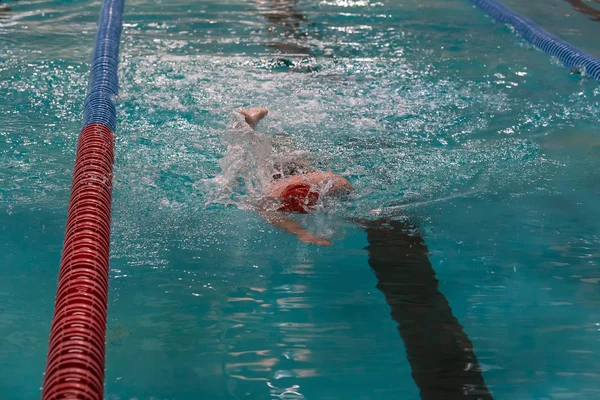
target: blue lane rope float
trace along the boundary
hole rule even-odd
[[[109,127],[113,133],[116,128],[116,98],[118,94],[118,56],[124,6],[124,0],[106,0],[103,5],[100,18],[98,31],[92,57],[88,94],[84,106],[84,127],[90,124],[98,123]]]
[[[590,76],[599,81],[600,81],[600,60],[590,55],[575,47],[545,30],[526,17],[521,16],[496,0],[471,0],[475,5],[486,12],[499,22],[507,24],[511,26],[526,40],[545,53],[555,57],[561,61],[567,67],[583,69],[586,75]]]

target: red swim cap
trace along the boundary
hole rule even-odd
[[[288,186],[283,190],[280,197],[281,205],[278,211],[304,213],[305,214],[309,212],[311,208],[315,206],[319,198],[318,192],[311,191],[310,185],[303,183],[296,183]]]

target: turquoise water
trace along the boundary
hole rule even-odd
[[[419,226],[443,292],[473,345],[494,399],[600,398],[600,291],[600,190],[599,83],[572,74],[463,0],[419,2],[415,0],[233,1],[128,1],[121,51],[121,87],[115,179],[106,386],[106,399],[357,399],[420,398],[403,343],[368,261],[366,233],[347,218],[408,218]],[[0,14],[0,371],[1,399],[39,399],[65,223],[76,137],[79,130],[100,1],[23,1],[3,3],[13,11]],[[259,129],[270,137],[285,137],[296,149],[310,153],[317,163],[348,178],[357,188],[355,197],[325,213],[301,218],[305,225],[335,242],[331,249],[308,246],[266,224],[240,200],[230,205],[210,201],[211,179],[221,173],[219,162],[227,151],[227,127],[234,109],[253,105],[266,106],[272,111]],[[600,58],[599,26],[561,0],[522,2],[507,0],[506,4]]]

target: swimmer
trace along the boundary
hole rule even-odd
[[[312,212],[321,196],[340,196],[350,193],[354,188],[346,179],[333,173],[311,169],[308,163],[298,162],[291,162],[274,166],[276,171],[265,191],[266,203],[262,209],[261,214],[267,222],[296,236],[304,243],[326,246],[333,245],[330,241],[313,234],[304,228],[298,223],[290,218],[289,214],[294,213],[306,214]],[[245,117],[246,123],[254,129],[260,120],[268,114],[268,110],[261,108],[252,108],[238,111]]]

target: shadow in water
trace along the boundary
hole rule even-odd
[[[413,378],[420,389],[422,399],[427,400],[450,399],[492,399],[482,375],[481,369],[473,349],[472,343],[455,317],[446,298],[439,290],[435,272],[428,258],[428,249],[414,227],[402,222],[394,221],[361,222],[365,228],[369,244],[366,248],[370,256],[369,262],[378,280],[377,288],[382,292],[391,308],[391,316],[398,324],[398,330],[405,343],[408,359],[411,365]]]

